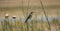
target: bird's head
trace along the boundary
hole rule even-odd
[[[14,19],[16,19],[16,16],[11,17]]]
[[[31,12],[32,15],[34,12]]]
[[[7,14],[5,14],[5,16],[10,16]]]
[[[9,16],[9,14],[5,14],[5,18],[8,18]]]

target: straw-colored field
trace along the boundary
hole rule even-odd
[[[6,25],[5,21],[3,24],[1,22],[0,27],[0,31],[4,31],[2,30],[7,31],[50,31],[49,26],[47,22],[36,22],[32,20],[31,22],[27,23],[23,23],[22,21],[18,21],[14,23],[12,21],[11,23]],[[50,23],[50,25],[51,31],[59,31],[60,30],[59,27],[60,27],[57,23],[57,25],[55,25],[52,23]]]
[[[42,3],[43,3],[44,9],[47,16],[51,16],[54,17],[54,16],[59,16],[59,19],[54,19],[53,17],[52,21],[49,21],[47,20],[47,21],[43,21],[42,19],[41,20],[39,20],[37,18],[39,18],[41,16],[44,17],[45,14],[44,14],[44,12],[41,5],[41,3],[40,0],[29,0],[29,3],[28,0],[23,0],[23,3],[22,0],[0,0],[0,18],[4,18],[6,13],[9,14],[9,19],[11,19],[12,18],[12,16],[15,16],[20,19],[19,21],[18,20],[13,22],[13,20],[8,20],[9,22],[6,21],[6,20],[3,19],[4,21],[3,22],[2,21],[0,22],[0,31],[60,31],[60,0],[42,0]],[[32,20],[29,22],[28,23],[24,23],[25,19],[28,17],[28,15],[30,12],[34,12],[34,14],[32,15]],[[23,18],[25,18],[23,19]],[[29,4],[29,5],[28,5]],[[21,19],[22,18],[22,19]],[[23,20],[24,20],[24,21]],[[23,22],[22,21],[23,21]]]

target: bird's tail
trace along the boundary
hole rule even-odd
[[[26,19],[25,22],[26,24],[28,21],[28,19]]]

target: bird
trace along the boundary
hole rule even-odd
[[[16,16],[15,15],[11,18],[16,19]]]
[[[8,18],[9,16],[9,14],[5,14],[5,18]]]
[[[31,15],[35,12],[31,12],[25,21],[26,24],[28,22],[28,18],[29,19],[33,16]]]

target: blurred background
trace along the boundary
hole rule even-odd
[[[0,29],[1,31],[6,31],[6,30],[12,31],[11,29],[12,27],[15,27],[13,28],[13,31],[15,31],[16,29],[15,28],[17,28],[17,31],[48,31],[49,30],[49,31],[60,31],[59,29],[60,29],[60,0],[0,0]],[[23,22],[25,22],[26,19],[27,19],[28,16],[31,12],[34,12],[34,14],[32,15],[32,18],[27,21],[30,21],[28,24],[29,24],[28,26],[25,26],[27,24],[23,23]],[[8,14],[9,17],[9,23],[6,22],[4,23],[5,20],[5,15]],[[6,30],[4,30],[4,28],[3,28],[6,24],[10,24],[8,25],[10,27],[10,30],[5,28]],[[11,18],[14,16],[16,16],[16,19]],[[11,24],[19,24],[19,25],[13,25],[11,26]],[[11,23],[11,20],[13,23]],[[33,23],[33,24],[30,24],[30,23]],[[43,3],[41,4],[41,2]],[[46,12],[44,13],[44,11]],[[14,23],[16,21],[16,23]],[[18,27],[20,27],[19,29]],[[29,27],[28,29],[27,27]],[[32,26],[33,28],[31,28]],[[49,27],[48,29],[47,27]],[[42,5],[44,5],[42,6]],[[22,22],[22,21],[24,21]],[[33,21],[31,22],[31,21]],[[20,24],[20,23],[22,23]],[[2,24],[4,24],[2,25]],[[44,24],[42,25],[42,24]],[[38,25],[36,26],[36,25]],[[24,26],[22,27],[22,26]],[[53,26],[55,26],[53,27]],[[39,27],[41,27],[39,28]],[[44,27],[42,28],[42,27]],[[8,19],[7,20],[8,20]],[[5,23],[6,23],[6,24]],[[23,24],[23,25],[22,25]],[[30,26],[31,26],[31,27]],[[34,26],[34,27],[33,26]],[[27,28],[27,29],[26,28]],[[36,28],[36,29],[35,29]]]

